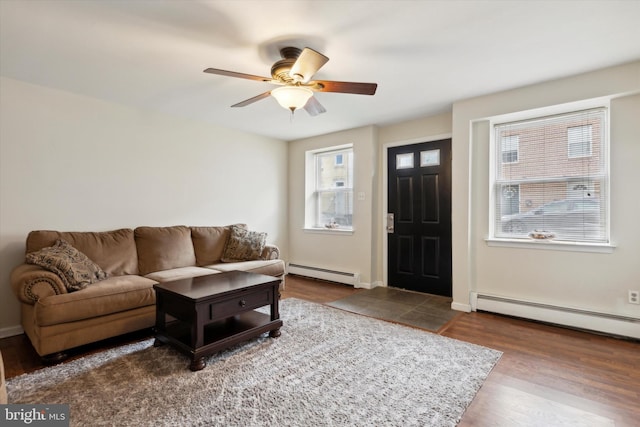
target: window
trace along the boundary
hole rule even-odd
[[[501,194],[500,192],[501,201],[502,215],[509,215],[516,214],[520,212],[520,201],[519,196],[520,192],[519,185],[501,185]]]
[[[494,160],[492,178],[492,238],[529,239],[534,231],[539,231],[536,237],[549,236],[553,241],[581,243],[609,243],[608,228],[608,196],[606,192],[608,180],[608,139],[605,107],[588,110],[493,125],[493,144]]]
[[[593,130],[592,125],[584,125],[582,126],[575,126],[567,128],[568,150],[568,158],[574,158],[587,157],[592,155],[592,138]]]
[[[307,174],[307,186],[308,195],[307,199],[306,228],[352,230],[353,202],[353,151],[352,146],[342,146],[342,147],[307,153],[307,165],[312,169],[312,173]]]
[[[399,169],[409,169],[414,167],[414,157],[413,153],[404,153],[402,154],[397,154],[396,157],[396,168]]]
[[[502,136],[501,141],[502,163],[514,163],[518,161],[519,139],[519,135],[510,135],[508,136]]]

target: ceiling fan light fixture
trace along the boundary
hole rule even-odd
[[[271,91],[271,94],[284,109],[294,111],[305,106],[309,99],[313,96],[313,92],[307,88],[299,86],[283,86]]]

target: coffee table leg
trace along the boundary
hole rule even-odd
[[[163,343],[165,342],[163,342],[157,338],[154,341],[153,346],[155,347],[159,347],[165,344]]]
[[[206,367],[206,362],[204,357],[200,357],[200,358],[192,360],[191,364],[190,365],[190,370],[193,371],[197,371],[201,370]]]
[[[269,336],[272,338],[276,338],[282,335],[281,334],[280,328],[272,330],[269,332]]]

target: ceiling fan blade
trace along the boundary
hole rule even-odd
[[[221,75],[225,76],[234,77],[252,80],[272,83],[273,79],[271,78],[242,73],[224,70],[212,68],[208,68],[203,71],[206,73]]]
[[[374,95],[377,88],[377,83],[342,82],[334,81],[320,81],[312,81],[308,84],[310,89],[321,92],[333,92],[368,95]]]
[[[308,114],[312,116],[316,116],[318,115],[326,112],[326,110],[322,104],[314,97],[312,96],[308,101],[304,107],[304,108],[308,113]]]
[[[310,48],[304,48],[291,68],[289,72],[290,77],[297,81],[305,83],[309,81],[314,74],[330,59],[322,54]]]
[[[248,99],[233,105],[230,107],[242,107],[246,106],[263,99],[266,98],[271,95],[270,91],[261,94]]]

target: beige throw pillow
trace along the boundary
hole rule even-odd
[[[222,262],[233,262],[262,259],[262,253],[264,249],[266,242],[267,233],[261,232],[250,231],[234,225],[231,228],[231,232],[224,249],[221,259]]]
[[[108,276],[102,269],[84,254],[76,249],[64,240],[58,239],[53,246],[44,248],[26,255],[26,262],[32,264],[42,267],[57,274],[63,282],[69,292],[80,290],[85,288],[90,284],[104,279]]]

